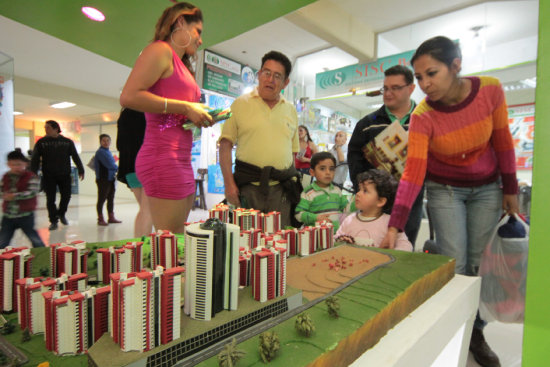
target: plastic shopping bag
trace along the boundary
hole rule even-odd
[[[499,321],[509,323],[523,323],[524,315],[529,231],[529,227],[518,215],[510,216],[506,215],[498,224],[494,232],[492,239],[487,246],[481,258],[479,274],[482,278],[480,308],[480,317],[487,321]]]

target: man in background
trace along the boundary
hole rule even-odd
[[[37,174],[41,165],[42,171],[42,187],[46,194],[47,200],[47,206],[50,224],[49,229],[55,231],[58,227],[58,219],[63,225],[68,225],[68,221],[65,216],[71,196],[71,171],[70,158],[76,164],[78,171],[80,180],[84,180],[84,168],[72,140],[62,136],[60,126],[56,121],[47,120],[44,127],[46,135],[37,141],[34,148],[31,163],[31,170]],[[59,187],[60,197],[59,207],[56,206],[56,193]]]
[[[416,106],[415,102],[410,98],[415,88],[412,71],[406,67],[399,64],[388,69],[384,72],[385,76],[382,91],[384,105],[376,111],[364,117],[356,125],[348,146],[348,162],[351,179],[356,193],[358,189],[357,175],[370,169],[376,168],[364,157],[363,147],[372,140],[389,125],[397,120],[407,132],[408,131],[410,115]],[[409,219],[405,227],[405,233],[414,247],[420,226],[422,215],[423,193],[422,189],[413,205]]]
[[[226,199],[229,203],[238,207],[258,209],[265,213],[272,211],[281,212],[281,223],[283,227],[291,224],[293,207],[299,202],[301,189],[297,171],[294,167],[294,154],[299,151],[298,130],[298,117],[294,105],[283,98],[279,92],[288,85],[291,68],[290,60],[282,53],[270,50],[262,59],[261,69],[258,74],[259,84],[255,90],[236,99],[231,108],[233,115],[224,124],[220,139],[220,164],[224,179]],[[236,145],[235,173],[232,172],[232,146]]]

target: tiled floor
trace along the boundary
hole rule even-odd
[[[96,196],[73,195],[70,203],[68,212],[66,216],[69,221],[69,226],[59,225],[59,229],[54,231],[47,230],[49,224],[45,202],[45,198],[42,193],[39,199],[39,206],[36,212],[36,228],[46,244],[82,240],[89,242],[125,239],[133,237],[133,223],[137,208],[136,201],[129,199],[119,198],[115,199],[115,209],[116,217],[124,222],[117,224],[111,224],[105,227],[97,226],[95,208]],[[523,330],[523,326],[514,324],[490,323],[484,331],[488,342],[500,358],[502,367],[521,367],[521,349]],[[190,213],[189,221],[197,221],[208,217],[207,211],[196,209]],[[417,250],[419,250],[427,237],[427,223],[423,222],[417,243]],[[12,241],[13,244],[30,246],[30,242],[19,230]],[[470,354],[466,367],[479,367]],[[209,201],[218,202],[218,198],[206,201],[211,205]]]

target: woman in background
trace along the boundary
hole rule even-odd
[[[185,2],[181,2],[167,8],[157,22],[154,39],[140,54],[121,94],[120,101],[122,106],[145,112],[147,124],[144,141],[136,159],[136,172],[147,196],[153,223],[156,229],[168,230],[175,233],[183,233],[184,226],[193,203],[195,191],[195,182],[191,164],[192,131],[183,129],[182,124],[188,120],[194,123],[196,127],[205,126],[213,120],[200,103],[200,89],[195,80],[190,58],[195,55],[202,42],[203,19],[201,10],[193,5]]]
[[[299,140],[300,146],[300,150],[295,159],[295,168],[303,174],[309,174],[310,166],[310,162],[312,155],[318,151],[317,147],[313,141],[306,126],[300,125],[298,129]]]
[[[405,170],[400,182],[389,225],[386,245],[393,248],[398,230],[403,230],[413,201],[425,181],[430,217],[434,227],[437,246],[443,254],[456,259],[455,273],[473,276],[477,275],[481,256],[504,209],[509,214],[518,213],[516,168],[513,142],[508,123],[507,107],[502,86],[496,78],[483,76],[460,77],[461,63],[461,53],[457,44],[445,37],[439,36],[430,39],[421,44],[412,57],[411,61],[418,84],[427,97],[417,106],[411,117],[408,154]],[[486,323],[477,314],[470,344],[470,349],[476,361],[483,366],[500,366],[499,359],[486,342],[482,331]]]
[[[336,133],[334,138],[335,144],[329,151],[336,159],[337,163],[333,183],[341,188],[342,188],[344,184],[348,174],[347,155],[347,132],[341,130]]]
[[[116,146],[119,153],[119,160],[118,181],[125,183],[134,195],[139,206],[139,209],[134,222],[134,237],[140,237],[149,235],[152,230],[152,220],[149,208],[148,199],[139,180],[135,172],[135,163],[137,155],[144,139],[146,124],[145,115],[141,112],[127,108],[123,108],[117,121],[117,137]]]

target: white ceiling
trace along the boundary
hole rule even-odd
[[[40,121],[52,118],[61,121],[99,122],[114,118],[119,111],[118,96],[129,73],[130,68],[1,16],[0,17],[0,51],[13,57],[15,61],[15,109],[23,111],[22,119]],[[272,49],[278,50],[286,54],[294,61],[301,60],[296,75],[310,83],[311,76],[327,67],[331,69],[359,62],[358,58],[341,50],[346,46],[327,42],[322,36],[308,32],[288,19],[293,17],[283,17],[210,48],[230,58],[257,68],[264,53]],[[468,0],[420,0],[416,1],[394,0],[318,0],[322,5],[335,6],[377,33],[415,23],[439,15],[462,9],[483,2]],[[536,33],[538,14],[533,14],[533,9],[538,9],[538,0],[505,1],[514,7],[506,13],[484,13],[482,19],[504,25],[500,28],[490,26],[489,31],[497,31],[498,36],[505,40],[525,34]],[[452,25],[448,23],[437,26],[432,25],[427,29],[417,28],[392,40],[403,51],[415,48],[429,34]],[[472,10],[460,10],[452,16],[456,21],[454,28],[471,23]],[[76,107],[63,110],[54,110],[49,107],[49,102],[65,100],[77,103]],[[362,107],[365,97],[355,96]],[[315,67],[305,62],[309,59],[315,60]],[[489,2],[491,7],[503,2]],[[351,101],[349,106],[356,107]],[[315,53],[322,50],[327,50],[322,53]],[[337,61],[331,64],[328,60]]]

